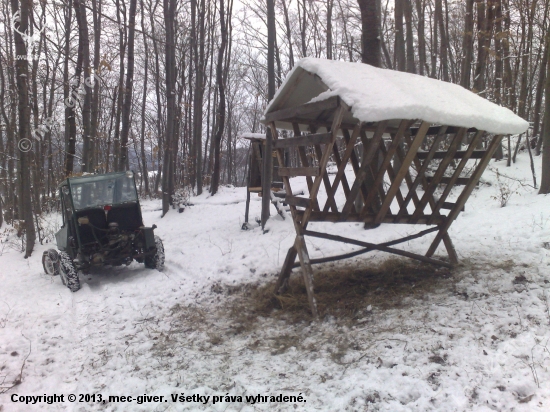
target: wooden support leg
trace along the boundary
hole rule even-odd
[[[304,237],[300,235],[296,237],[295,245],[298,255],[302,269],[304,281],[306,289],[309,302],[314,319],[318,320],[319,318],[316,301],[315,299],[313,285],[313,274],[308,252],[307,249],[304,238]]]
[[[445,233],[443,237],[443,241],[449,257],[451,264],[456,265],[459,263],[457,254],[451,239],[447,232]]]
[[[250,187],[251,186],[247,185],[247,194],[245,210],[245,223],[248,223],[249,218],[249,214],[250,196]]]
[[[275,294],[283,294],[287,290],[288,286],[288,277],[289,279],[294,264],[297,256],[297,249],[293,245],[288,251],[283,265],[275,286],[274,291]]]
[[[474,188],[491,159],[502,139],[502,135],[498,135],[493,137],[492,141],[479,163],[477,167],[471,176],[469,182],[465,187],[455,203],[455,205],[448,215],[445,223],[437,234],[426,254],[426,256],[432,256],[435,252],[439,244],[444,238],[450,226],[457,217],[468,198],[474,189]]]

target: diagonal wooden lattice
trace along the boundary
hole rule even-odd
[[[398,121],[397,127],[390,125],[390,120],[371,123],[343,124],[342,120],[349,109],[338,97],[266,114],[267,124],[271,129],[279,165],[283,165],[284,149],[296,146],[301,164],[299,167],[279,167],[278,172],[283,180],[286,193],[285,201],[289,205],[296,233],[295,242],[288,252],[276,285],[276,293],[283,292],[297,258],[301,267],[313,316],[318,316],[314,293],[312,264],[342,259],[375,250],[396,254],[434,264],[449,266],[458,262],[457,255],[447,231],[460,212],[501,141],[502,136],[493,136],[486,150],[476,150],[486,133],[478,130],[446,126],[433,126],[429,122],[405,119]],[[362,222],[370,228],[382,223],[401,224],[421,224],[433,226],[416,234],[381,244],[375,244],[307,229],[309,222]],[[311,260],[305,242],[306,235],[361,246],[360,250],[337,256]],[[433,232],[438,232],[425,256],[391,247]],[[290,178],[304,175],[309,193],[306,198],[293,195]],[[279,139],[275,122],[291,123],[295,137]],[[450,263],[432,257],[442,240],[448,254]],[[460,177],[469,159],[480,159],[469,178]],[[457,183],[465,186],[455,203],[445,201]],[[337,169],[332,182],[326,169],[331,155]],[[345,202],[339,209],[336,196],[339,190],[344,192]],[[318,195],[322,184],[326,193],[326,202],[320,205]],[[352,182],[346,174],[349,163],[355,177]],[[446,185],[438,199],[434,194],[440,184]],[[358,156],[355,149],[358,142],[362,142],[362,155]],[[315,162],[310,162],[307,155],[308,146],[315,157]],[[459,150],[469,135],[471,139],[466,150]],[[424,192],[420,197],[417,191],[421,186]],[[427,174],[436,163],[432,176]],[[450,211],[447,215],[441,213],[442,208]],[[310,134],[302,134],[303,129],[309,130]],[[342,150],[338,149],[339,135]]]

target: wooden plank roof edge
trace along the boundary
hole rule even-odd
[[[272,122],[282,122],[291,124],[294,123],[305,125],[316,124],[322,127],[330,126],[332,122],[330,120],[316,119],[310,119],[294,116],[283,117],[268,121],[265,119],[261,120],[264,124]],[[462,127],[456,126],[433,124],[428,130],[425,136],[434,136],[438,134],[441,127],[447,126],[447,134],[454,134]],[[375,131],[377,122],[362,122],[361,130],[366,131]],[[341,124],[342,128],[353,129],[359,122],[358,120],[355,124],[343,122]],[[418,131],[419,127],[417,126],[413,126],[409,129],[412,137],[414,137]],[[384,121],[390,121],[413,120],[416,122],[422,122],[422,119],[384,119]],[[396,133],[398,128],[399,127],[387,127],[387,133]],[[467,133],[475,133],[480,130],[474,127],[467,128]],[[295,108],[304,106],[306,105],[302,105],[282,110],[291,112]],[[271,113],[275,115],[283,111],[276,111]],[[485,132],[493,135],[494,133]],[[314,103],[306,103],[308,105]]]

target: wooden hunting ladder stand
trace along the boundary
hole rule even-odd
[[[433,124],[419,119],[391,119],[368,123],[351,120],[350,109],[340,97],[334,96],[324,100],[267,112],[264,121],[271,130],[279,165],[283,165],[284,149],[296,146],[301,163],[301,167],[279,167],[278,172],[283,180],[286,193],[285,202],[289,205],[296,233],[295,242],[288,252],[276,284],[275,293],[283,293],[297,257],[301,268],[313,317],[319,317],[314,294],[312,264],[342,259],[377,250],[449,267],[459,261],[447,231],[464,206],[501,141],[502,135],[489,134],[481,130]],[[433,226],[416,234],[380,244],[376,244],[307,229],[310,222],[362,222],[371,228],[383,223],[400,224],[423,224]],[[359,246],[359,250],[342,255],[310,260],[305,240],[306,235]],[[391,247],[433,232],[437,233],[425,256]],[[303,197],[293,195],[290,178],[305,175],[309,196]],[[279,140],[276,123],[293,125],[294,137]],[[449,263],[432,257],[442,240],[449,258]],[[454,203],[446,201],[452,189],[459,184],[465,185]],[[472,174],[465,178],[461,176],[469,159],[477,159]],[[337,172],[331,181],[326,168],[331,155],[337,167]],[[343,190],[346,202],[339,207],[334,196],[338,190]],[[318,195],[323,184],[327,198],[324,204],[319,203]],[[349,162],[355,178],[352,182],[345,172]],[[308,146],[315,155],[315,161],[311,161],[305,153]],[[439,197],[433,195],[440,184],[446,185]],[[354,147],[362,142],[362,156],[358,156]],[[435,171],[431,176],[426,175],[431,161]],[[486,141],[486,150],[477,150],[482,141]],[[461,145],[467,140],[466,150],[461,150]],[[445,215],[440,212],[445,209],[450,211]],[[416,191],[421,185],[424,193]],[[406,207],[413,206],[412,212]]]

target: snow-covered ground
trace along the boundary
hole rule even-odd
[[[292,323],[278,312],[260,315],[247,311],[248,288],[273,283],[295,235],[290,219],[272,218],[264,235],[258,226],[248,231],[240,230],[244,219],[245,188],[224,188],[219,195],[196,197],[182,215],[174,210],[161,219],[159,201],[143,201],[145,224],[156,224],[166,247],[166,267],[162,273],[134,263],[127,267],[102,269],[81,277],[82,290],[72,294],[58,279],[43,274],[40,256],[50,245],[38,245],[29,260],[5,242],[0,249],[0,393],[20,378],[21,382],[0,396],[0,411],[57,410],[169,411],[190,410],[239,411],[269,410],[492,411],[550,411],[550,197],[537,195],[532,185],[527,154],[520,154],[517,163],[508,169],[503,162],[493,162],[482,178],[484,183],[474,193],[450,231],[462,264],[419,293],[411,283],[410,292],[397,296],[382,303],[376,297],[377,289],[367,296],[366,306],[348,320],[328,312],[317,324],[304,317]],[[355,224],[326,224],[325,230],[378,243],[418,231],[421,227],[383,225],[372,231]],[[137,403],[68,402],[67,394],[93,394],[126,396],[163,395],[163,402]],[[314,267],[315,272],[362,270],[390,259],[385,253],[373,253],[336,264]],[[308,244],[312,257],[339,254],[354,247],[316,239]],[[12,402],[13,396],[48,395],[65,394],[65,403],[28,405]],[[303,402],[274,402],[246,403],[245,395],[302,396]],[[433,236],[428,236],[400,246],[424,254]],[[504,208],[499,207],[500,188],[494,170],[500,169],[499,181],[514,192]],[[172,402],[171,394],[210,396],[207,402]],[[260,215],[260,199],[253,196],[251,216]],[[214,403],[214,395],[223,399]]]

